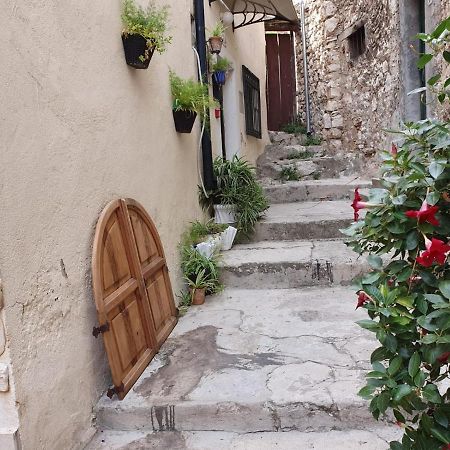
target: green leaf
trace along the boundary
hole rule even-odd
[[[439,283],[439,289],[444,296],[448,299],[450,299],[450,280],[444,280]]]
[[[414,378],[414,383],[417,387],[422,388],[425,383],[425,382],[428,377],[428,376],[425,372],[419,371],[419,372]]]
[[[436,179],[443,173],[445,169],[445,165],[440,164],[439,162],[433,161],[429,167],[429,172],[431,176],[435,179]]]
[[[440,199],[440,193],[438,192],[432,192],[428,194],[426,198],[428,204],[432,206],[436,205]]]
[[[438,338],[438,336],[434,334],[428,334],[422,338],[421,342],[428,345],[436,342]]]
[[[384,360],[389,359],[390,355],[390,352],[384,347],[380,347],[373,351],[373,352],[371,356],[371,362],[372,364],[376,362]]]
[[[372,386],[364,386],[358,393],[358,395],[366,399],[370,399],[376,388]]]
[[[446,62],[450,63],[450,52],[446,50],[443,52],[443,56]]]
[[[386,369],[384,365],[377,361],[376,361],[372,363],[372,366],[374,370],[375,371],[383,373],[386,373]]]
[[[360,327],[371,331],[375,331],[378,330],[379,326],[379,323],[371,320],[361,320],[356,322]]]
[[[402,359],[400,356],[396,356],[391,362],[387,371],[390,376],[394,375],[398,372],[402,365],[403,360]]]
[[[438,74],[430,78],[427,82],[428,85],[433,86],[440,80],[441,76],[441,74]]]
[[[442,412],[443,411],[438,410],[434,412],[434,417],[437,423],[438,423],[445,428],[448,428],[448,424],[449,424],[447,416]]]
[[[395,441],[391,441],[393,442],[390,442],[390,450],[404,450],[404,449],[403,445],[399,442]]]
[[[369,265],[374,269],[378,270],[382,269],[383,265],[383,261],[381,257],[373,254],[372,254],[367,257],[367,258]]]
[[[437,387],[433,384],[428,384],[423,390],[423,396],[429,401],[436,404],[440,404],[442,401],[440,394]]]
[[[397,349],[397,339],[391,334],[387,334],[386,337],[382,343],[387,349],[393,353],[395,353]]]
[[[399,386],[394,390],[393,400],[397,403],[404,397],[408,395],[412,392],[412,387],[408,385],[404,384],[403,384]]]
[[[420,69],[423,69],[433,58],[433,56],[434,55],[425,53],[426,54],[422,54],[417,63],[417,67]]]
[[[415,352],[410,359],[408,366],[408,373],[413,379],[418,372],[420,367],[421,360],[420,355],[416,352]]]
[[[450,443],[450,441],[448,437],[446,435],[436,428],[431,428],[431,434],[438,439],[443,443],[446,444]]]
[[[444,298],[440,295],[434,294],[425,294],[424,297],[429,301],[434,304],[444,303],[448,304],[447,303]]]
[[[377,405],[378,408],[381,414],[385,413],[389,405],[391,397],[390,392],[385,391],[378,396]]]

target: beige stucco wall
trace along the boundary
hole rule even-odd
[[[155,221],[165,248],[175,293],[181,286],[178,270],[177,243],[188,222],[201,215],[197,200],[197,150],[198,130],[191,135],[179,135],[174,130],[168,81],[169,66],[182,76],[196,76],[196,65],[191,45],[190,0],[158,1],[171,5],[173,43],[164,55],[155,55],[147,71],[136,71],[125,64],[120,36],[120,1],[71,0],[63,2],[54,0],[19,2],[7,0],[0,18],[0,61],[0,102],[2,106],[0,168],[0,200],[2,215],[0,223],[0,264],[4,286],[6,323],[20,419],[20,432],[24,450],[66,450],[78,447],[89,437],[92,409],[101,393],[109,386],[109,372],[101,339],[96,340],[90,335],[97,319],[91,290],[91,246],[96,221],[103,207],[113,198],[133,197],[142,203]],[[233,48],[238,68],[243,61],[260,76],[264,93],[264,39],[262,27],[252,27],[228,37],[228,49]],[[254,161],[265,143],[245,136],[241,154]],[[209,22],[213,12],[205,2]]]

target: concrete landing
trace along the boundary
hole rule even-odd
[[[229,287],[278,289],[279,288],[296,288],[304,286],[340,284],[350,284],[353,278],[363,273],[368,268],[364,258],[360,258],[340,240],[323,240],[317,241],[300,240],[296,241],[270,241],[238,245],[228,252],[224,253],[221,261],[222,271],[221,277],[224,284]]]
[[[342,235],[339,230],[348,227],[353,220],[353,211],[348,201],[318,201],[316,202],[286,203],[272,205],[266,213],[265,218],[257,224],[252,241],[285,240],[316,239],[321,239],[340,238]]]
[[[221,431],[239,433],[297,430],[301,431],[364,430],[371,419],[366,402],[356,395],[364,383],[363,373],[367,366],[367,355],[376,345],[369,334],[353,323],[365,315],[355,310],[355,294],[344,287],[325,289],[307,288],[300,290],[242,290],[228,289],[222,294],[208,299],[204,306],[191,308],[181,320],[159,353],[123,401],[113,400],[103,397],[98,404],[97,421],[101,429],[152,431]]]
[[[292,181],[283,183],[273,180],[264,184],[264,191],[271,204],[290,203],[296,202],[351,199],[355,188],[359,187],[363,189],[370,186],[371,182],[353,176],[335,179],[325,179],[313,181],[304,180],[300,181]]]
[[[176,450],[314,450],[347,450],[351,449],[370,450],[384,450],[388,448],[388,442],[399,438],[399,431],[394,427],[382,427],[360,431],[333,431],[321,433],[305,433],[293,431],[288,433],[281,432],[249,433],[244,434],[217,432],[161,432],[155,433],[106,431],[98,433],[88,450],[140,450],[153,449]]]

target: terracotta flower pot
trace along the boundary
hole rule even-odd
[[[223,43],[223,38],[219,36],[211,36],[208,41],[210,46],[210,49],[211,53],[215,54],[219,54],[221,51]]]
[[[154,52],[154,47],[148,47],[147,43],[147,39],[140,35],[134,34],[122,34],[122,40],[127,64],[137,69],[147,69]]]
[[[206,292],[205,288],[200,289],[198,288],[196,289],[190,288],[190,290],[192,297],[192,305],[201,305],[205,303],[205,298]]]

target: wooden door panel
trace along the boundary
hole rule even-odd
[[[176,324],[176,311],[162,245],[155,227],[145,210],[134,200],[115,200],[105,208],[97,224],[93,255],[93,286],[100,327],[94,330],[94,335],[102,332],[115,387],[114,391],[121,400],[131,388]]]

